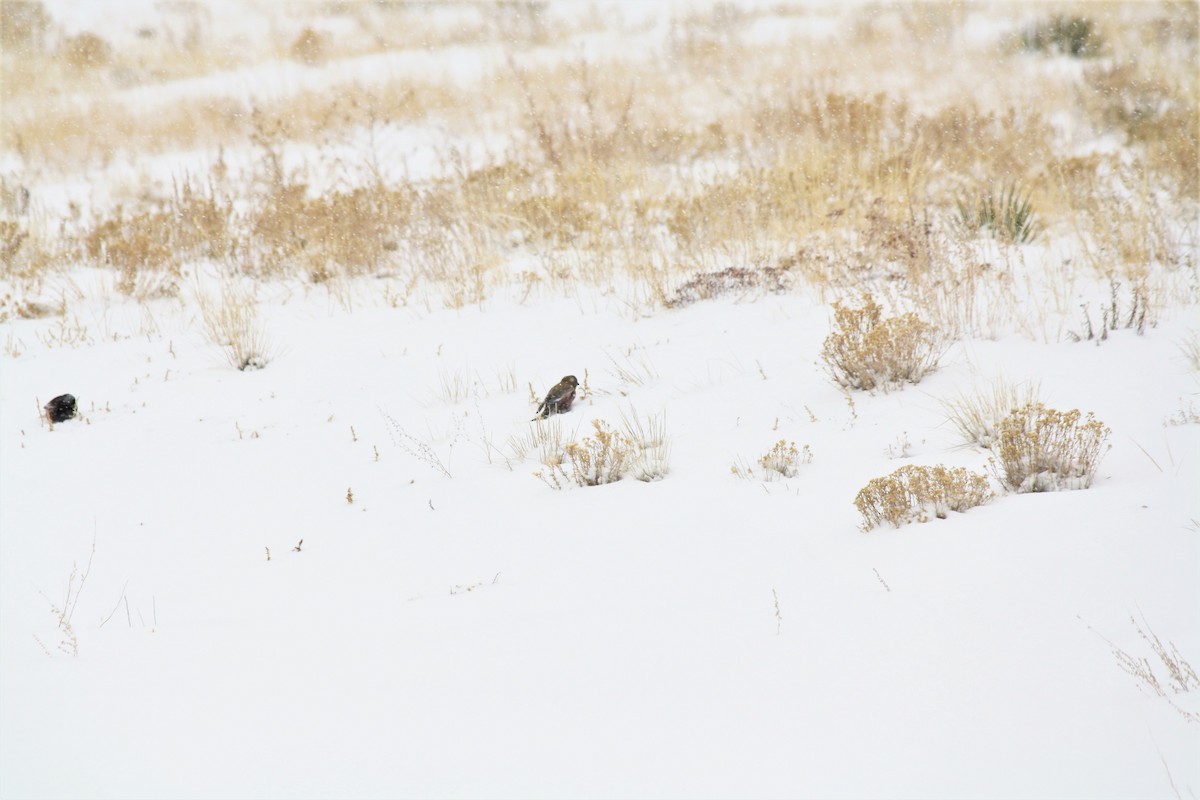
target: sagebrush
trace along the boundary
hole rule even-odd
[[[939,330],[910,312],[896,317],[884,318],[882,307],[868,294],[859,308],[834,303],[835,320],[833,332],[825,339],[821,357],[833,379],[846,388],[865,390],[898,386],[904,383],[917,383],[936,366],[943,347],[943,338]]]
[[[963,512],[987,501],[992,495],[986,476],[957,467],[905,465],[887,476],[873,479],[857,494],[854,503],[864,519],[863,530],[869,530],[887,521],[896,527],[912,521],[924,522],[933,517],[945,519],[950,511]]]
[[[796,443],[781,439],[756,460],[756,466],[746,465],[740,462],[734,464],[731,470],[734,475],[747,479],[760,478],[767,481],[797,477],[801,465],[813,462],[813,455],[810,446],[806,444],[797,449]]]
[[[1091,485],[1100,461],[1107,450],[1111,430],[1089,412],[1085,414],[1077,409],[1062,411],[1049,408],[1040,403],[1031,403],[1014,411],[1001,421],[997,439],[992,448],[995,456],[990,462],[991,469],[1003,486],[1011,491],[1019,493],[1082,489]]]

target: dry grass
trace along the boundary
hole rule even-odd
[[[509,439],[507,445],[512,458],[519,462],[524,461],[532,454],[536,455],[539,462],[552,469],[561,465],[565,457],[565,440],[560,419],[552,417],[547,419],[528,424],[524,434],[514,436]]]
[[[1155,660],[1120,647],[1088,625],[1089,629],[1096,633],[1108,644],[1119,668],[1137,680],[1139,688],[1151,696],[1162,698],[1188,722],[1200,723],[1200,711],[1182,705],[1179,696],[1200,689],[1200,676],[1190,662],[1182,656],[1174,642],[1169,640],[1164,643],[1142,615],[1141,621],[1131,615],[1129,620],[1145,648],[1153,653]]]
[[[1180,353],[1182,361],[1187,369],[1192,372],[1200,373],[1200,331],[1191,331],[1188,335],[1177,343],[1177,347]]]
[[[1187,4],[1055,9],[1030,36],[1028,52],[964,45],[959,34],[966,15],[890,5],[854,14],[845,33],[828,42],[789,39],[777,46],[743,40],[742,33],[761,11],[718,7],[677,17],[666,45],[676,60],[655,70],[622,52],[605,58],[532,58],[525,45],[558,43],[567,33],[604,30],[615,22],[589,14],[568,25],[543,14],[536,3],[462,7],[445,26],[413,4],[318,5],[280,25],[263,48],[221,57],[221,30],[208,19],[171,10],[177,27],[120,48],[83,34],[68,43],[38,3],[6,3],[5,104],[0,146],[26,163],[30,186],[52,173],[87,174],[123,159],[194,148],[241,154],[173,192],[151,191],[133,182],[84,218],[61,227],[5,218],[0,246],[6,274],[32,278],[73,248],[118,271],[127,290],[147,271],[170,275],[189,259],[226,259],[262,278],[302,277],[317,284],[362,274],[388,274],[393,306],[417,292],[451,308],[476,305],[510,286],[521,299],[591,286],[617,296],[636,314],[719,296],[814,289],[827,301],[871,293],[897,308],[917,309],[947,337],[1020,332],[1054,338],[1047,315],[1075,312],[1064,299],[1046,310],[1029,303],[1020,248],[999,255],[958,224],[964,196],[971,221],[1017,243],[1030,239],[1033,207],[1044,238],[1084,257],[1043,272],[1063,299],[1095,275],[1144,280],[1161,304],[1192,304],[1184,279],[1162,279],[1164,270],[1195,270],[1197,105],[1195,8]],[[482,66],[482,82],[443,80],[397,69],[371,81],[301,84],[284,96],[248,101],[220,91],[140,106],[119,82],[147,85],[285,58],[306,71],[358,55],[403,56],[406,46],[439,47],[488,42],[509,42],[505,56]],[[397,177],[390,145],[406,126],[435,128],[443,140],[489,142],[488,153],[471,157],[447,147],[434,174],[415,181]],[[1046,117],[1069,114],[1082,132],[1120,134],[1134,159],[1078,154],[1087,139],[1068,139]],[[1114,59],[1084,59],[1076,75],[1048,70],[1047,50],[1087,55],[1095,45]],[[985,105],[969,88],[983,76],[996,84]],[[1028,102],[1028,84],[1036,79],[1043,103]],[[535,266],[508,270],[515,253]],[[1095,24],[1085,31],[1069,21],[1082,15]],[[802,70],[780,53],[801,54]],[[295,157],[314,145],[321,156]]]
[[[271,358],[270,343],[258,314],[257,301],[251,289],[231,283],[221,289],[219,297],[215,298],[202,291],[197,291],[195,296],[209,341],[221,348],[228,362],[239,371],[254,370],[264,368]]]
[[[633,449],[632,456],[626,470],[626,474],[640,481],[647,482],[661,479],[669,473],[671,448],[670,439],[666,430],[666,413],[641,416],[632,408],[627,412],[622,412],[622,433]]]
[[[995,379],[988,388],[981,390],[977,389],[940,401],[947,419],[961,434],[964,442],[990,449],[999,436],[1000,423],[1014,411],[1038,403],[1040,388],[1037,383],[1029,382],[1014,383],[1004,379]]]

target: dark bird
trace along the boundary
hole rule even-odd
[[[568,375],[550,389],[537,411],[534,419],[543,419],[552,414],[568,412],[573,404],[578,380],[574,375]]]
[[[44,410],[48,419],[52,423],[59,423],[73,418],[76,414],[76,399],[73,395],[65,394],[56,397],[51,400],[44,406]]]

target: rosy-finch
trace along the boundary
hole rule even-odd
[[[574,375],[568,375],[550,389],[537,411],[534,419],[543,419],[552,414],[568,412],[573,404],[578,380]]]
[[[51,423],[56,423],[65,421],[71,419],[77,415],[76,398],[69,394],[64,394],[56,397],[49,401],[44,407],[47,418]]]

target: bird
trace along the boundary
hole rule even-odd
[[[549,390],[544,400],[538,408],[534,420],[544,419],[550,415],[569,411],[575,398],[575,394],[578,381],[574,375],[567,375]]]
[[[75,397],[69,394],[65,394],[56,397],[49,401],[44,407],[48,420],[52,423],[62,422],[71,419],[76,416],[77,406]]]

